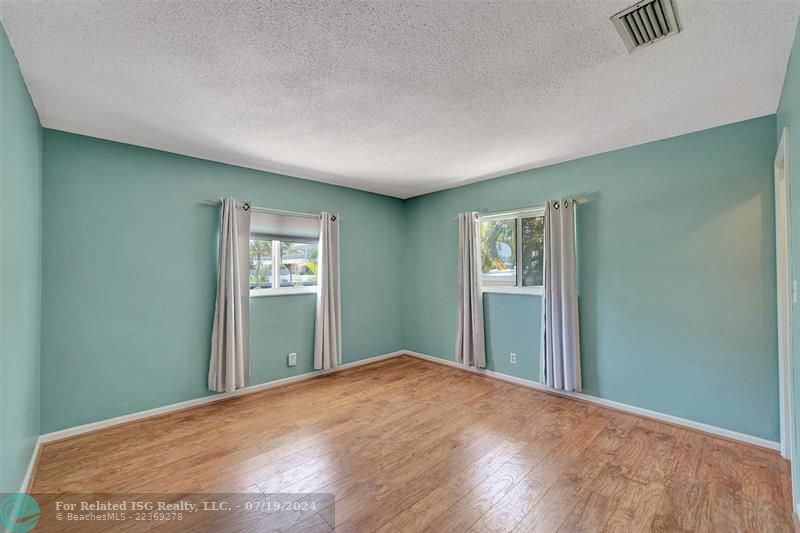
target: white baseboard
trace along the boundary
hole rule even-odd
[[[172,412],[225,400],[234,397],[250,394],[317,377],[376,362],[382,360],[402,355],[408,352],[404,350],[375,356],[344,364],[332,369],[310,372],[286,378],[250,386],[233,392],[216,394],[125,415],[52,432],[40,436],[39,444],[48,443],[134,421],[152,417]]]
[[[36,467],[41,450],[42,444],[42,438],[41,436],[37,438],[31,458],[20,488],[19,493],[25,493],[29,492],[31,482],[34,471]]]
[[[634,406],[581,393],[556,390],[534,381],[507,375],[494,371],[465,366],[457,362],[417,352],[406,350],[406,354],[428,361],[460,369],[536,390],[571,398],[676,425],[772,450],[780,451],[780,443],[726,429],[658,412]]]

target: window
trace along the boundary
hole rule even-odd
[[[543,209],[528,210],[486,215],[480,218],[480,244],[483,288],[487,292],[500,292],[540,294],[543,286],[543,251],[544,215]]]
[[[317,282],[319,224],[318,218],[300,217],[270,213],[253,212],[251,216],[250,255],[250,296],[274,296],[279,295],[316,292]]]
[[[286,294],[294,292],[315,292],[317,284],[317,267],[318,243],[294,242],[275,240],[266,240],[259,238],[250,238],[250,286],[251,296]]]
[[[517,226],[515,217],[506,219],[481,221],[480,229],[483,283],[488,286],[492,285],[515,286],[517,282],[516,268],[517,262],[516,244],[517,238]]]
[[[522,285],[532,287],[543,287],[544,253],[544,215],[525,217],[520,219],[522,240],[521,260],[522,270]]]
[[[250,289],[267,289],[272,288],[273,271],[272,240],[254,239],[250,239]]]
[[[280,266],[281,270],[280,277],[280,287],[312,287],[317,285],[317,267],[318,243],[302,243],[275,241],[280,243]]]

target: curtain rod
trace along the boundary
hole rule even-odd
[[[267,213],[310,218],[319,218],[321,213],[309,213],[267,208],[252,206],[249,202],[245,202],[251,211],[263,212]],[[221,203],[221,199],[216,200],[206,200],[204,203],[212,205],[218,205]]]
[[[489,212],[478,212],[479,216],[483,216],[499,214],[507,213],[520,212],[531,211],[544,208],[544,204],[540,204],[542,205],[511,209],[501,210]],[[579,205],[586,203],[587,199],[584,197],[575,197],[574,201]],[[458,216],[452,218],[452,220],[458,220]]]

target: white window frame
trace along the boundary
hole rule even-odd
[[[490,285],[484,284],[482,272],[481,275],[481,285],[483,293],[517,294],[534,295],[543,295],[543,286],[522,286],[522,249],[520,238],[522,231],[522,219],[532,217],[543,217],[545,212],[545,206],[538,206],[536,207],[526,208],[500,212],[496,212],[479,215],[478,219],[479,223],[486,221],[515,218],[516,226],[516,278],[515,285]]]
[[[303,294],[317,294],[318,285],[313,286],[293,287],[280,287],[281,247],[281,242],[295,242],[287,240],[283,241],[277,239],[272,239],[272,288],[265,288],[253,289],[249,291],[250,297],[281,296]],[[278,285],[276,288],[276,280]]]

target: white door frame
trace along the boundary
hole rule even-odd
[[[777,294],[779,367],[780,429],[780,447],[782,456],[787,459],[791,459],[794,434],[792,395],[792,307],[797,298],[796,285],[791,271],[790,250],[791,239],[790,228],[790,202],[786,168],[786,148],[788,128],[784,128],[781,137],[774,163],[775,197]]]

